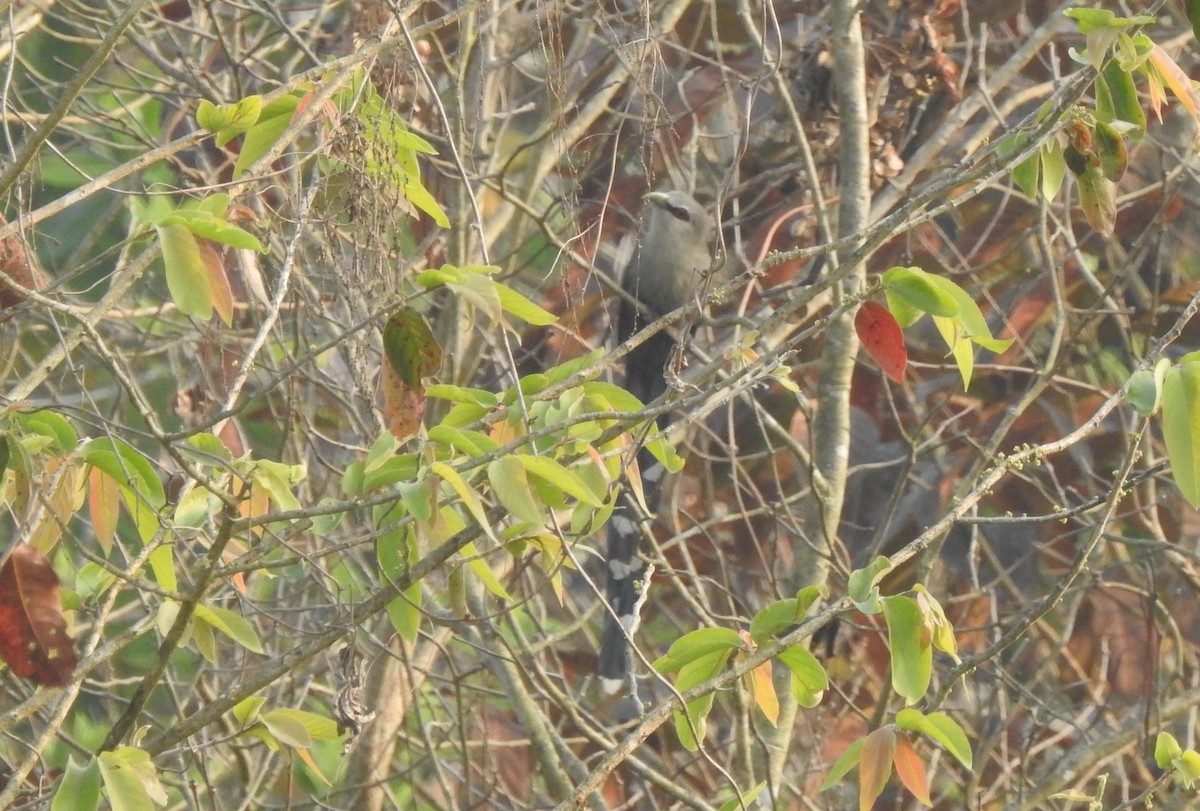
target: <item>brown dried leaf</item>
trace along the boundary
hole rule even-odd
[[[426,404],[425,388],[423,384],[409,385],[402,380],[390,363],[384,363],[381,368],[379,385],[383,396],[383,412],[388,429],[398,440],[404,440],[416,433],[421,424]]]
[[[10,279],[16,285],[27,290],[36,290],[42,287],[40,277],[29,262],[28,255],[19,234],[14,234],[0,242],[0,309],[11,307],[24,301],[25,294],[6,283],[6,279]],[[7,224],[6,219],[0,214],[0,228]]]
[[[66,632],[66,625],[61,609],[58,578],[46,557],[31,546],[20,543],[9,555],[0,568],[0,656],[17,675],[44,686],[64,686],[69,683],[77,663],[77,655],[72,642]]]

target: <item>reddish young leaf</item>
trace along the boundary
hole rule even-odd
[[[233,303],[232,291],[222,253],[214,243],[207,239],[197,237],[196,241],[200,257],[207,271],[213,309],[214,309],[227,327],[232,325]]]
[[[894,725],[886,725],[869,734],[864,741],[860,760],[859,811],[869,811],[876,800],[883,791],[891,772],[897,737]]]
[[[896,772],[903,785],[914,795],[918,801],[927,806],[933,806],[929,794],[924,766],[907,736],[901,734],[896,737],[896,748],[893,759]]]
[[[892,313],[882,304],[872,301],[864,301],[855,317],[855,328],[865,349],[888,376],[898,383],[902,383],[907,361],[907,355],[902,330]]]
[[[42,686],[64,686],[69,683],[77,663],[77,657],[72,641],[67,635],[59,597],[59,581],[47,557],[28,544],[19,544],[0,566],[0,655],[16,675],[31,679]]]
[[[411,386],[405,383],[390,363],[383,363],[380,372],[379,387],[383,396],[383,411],[386,424],[390,432],[399,440],[403,441],[416,433],[421,424],[426,405],[425,387],[421,383]]]

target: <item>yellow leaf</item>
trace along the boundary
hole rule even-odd
[[[777,725],[779,710],[779,703],[772,679],[772,662],[768,660],[753,670],[748,677],[748,681],[752,699],[773,727]]]

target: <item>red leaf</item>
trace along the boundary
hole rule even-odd
[[[886,306],[874,301],[864,301],[855,317],[855,327],[861,342],[866,350],[887,375],[897,383],[902,383],[907,361],[907,354],[901,327]]]
[[[882,792],[891,773],[893,757],[895,753],[897,736],[894,725],[887,725],[876,730],[868,735],[863,744],[859,766],[860,771],[859,806],[860,811],[868,811]]]
[[[898,735],[896,741],[896,748],[893,759],[897,775],[905,787],[923,804],[927,806],[933,806],[928,790],[924,766],[908,738],[903,735]]]
[[[425,386],[419,382],[415,385],[406,384],[390,363],[385,363],[381,366],[379,385],[383,395],[383,412],[386,424],[389,430],[397,439],[402,441],[412,436],[419,430],[426,406]]]
[[[59,597],[59,581],[48,559],[40,552],[28,544],[19,544],[9,555],[0,568],[0,656],[16,675],[31,679],[42,686],[64,686],[69,683],[77,663],[77,657],[72,641],[67,635]]]

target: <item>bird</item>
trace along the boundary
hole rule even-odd
[[[621,301],[616,336],[621,344],[646,325],[688,304],[697,293],[703,274],[713,265],[710,244],[714,221],[704,207],[687,192],[674,190],[648,192],[637,247],[621,278],[621,287],[629,296]],[[632,685],[629,641],[637,626],[651,571],[638,555],[641,520],[648,520],[627,492],[620,497],[620,506],[610,518],[606,552],[606,599],[612,610],[606,613],[597,666],[602,693],[611,696]],[[624,387],[646,405],[667,391],[666,367],[677,341],[665,330],[656,333],[626,355]],[[664,470],[644,448],[638,455],[646,504],[653,510]],[[658,418],[658,426],[665,429],[672,417],[666,412]]]

